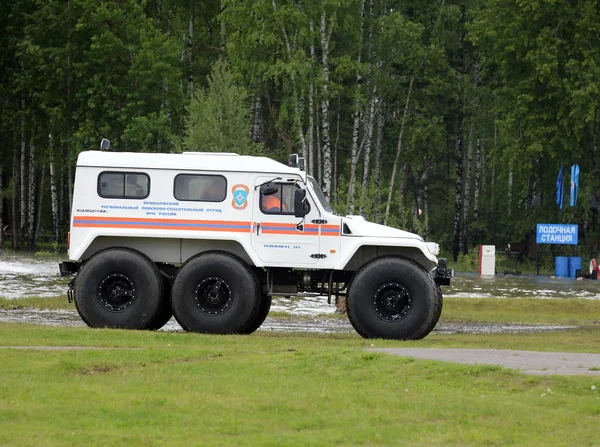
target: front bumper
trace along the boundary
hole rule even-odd
[[[439,286],[446,285],[446,286],[450,285],[453,274],[453,270],[447,268],[447,262],[446,258],[439,258],[437,267],[434,273],[434,279],[435,283]]]

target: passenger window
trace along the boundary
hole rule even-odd
[[[174,196],[177,200],[184,201],[194,201],[217,202],[221,202],[225,200],[227,193],[227,182],[224,176],[210,175],[203,175],[182,174],[175,176],[174,187]]]
[[[144,173],[110,172],[102,172],[98,178],[98,196],[106,198],[141,199],[148,197],[150,188],[150,180],[148,175]]]
[[[276,185],[278,189],[276,193],[269,195],[264,195],[261,191],[260,209],[265,214],[273,214],[294,215],[294,191],[299,188],[297,185],[288,183],[281,183]]]

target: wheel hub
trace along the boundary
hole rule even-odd
[[[98,286],[97,297],[100,304],[106,309],[112,312],[121,312],[131,307],[136,299],[136,287],[132,280],[126,275],[119,273],[114,273],[105,277]]]
[[[403,285],[394,282],[384,284],[378,288],[373,297],[373,307],[377,316],[385,321],[396,322],[405,318],[411,311],[413,302],[410,292]]]
[[[233,294],[230,286],[225,280],[219,277],[206,277],[196,286],[194,299],[197,307],[202,313],[213,316],[223,314],[231,307],[233,299]]]

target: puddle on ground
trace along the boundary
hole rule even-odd
[[[443,287],[444,296],[450,297],[473,298],[531,298],[548,299],[575,298],[596,300],[600,299],[600,281],[592,280],[580,280],[557,278],[552,278],[545,276],[523,275],[499,275],[488,277],[481,277],[476,274],[464,274],[454,276],[451,287]]]
[[[286,332],[322,333],[353,333],[354,329],[346,318],[330,318],[324,317],[314,318],[306,317],[293,319],[272,317],[269,316],[260,328],[259,331]],[[23,310],[0,310],[0,322],[37,324],[49,326],[74,327],[86,327],[75,310]],[[576,328],[576,326],[544,325],[522,325],[471,323],[449,323],[441,321],[432,332],[443,334],[474,333],[484,334],[503,333],[537,332],[563,330]],[[168,332],[181,332],[184,331],[173,317],[161,330]]]
[[[45,258],[37,258],[33,255],[9,254],[0,251],[0,296],[7,298],[19,298],[29,296],[51,297],[65,294],[70,279],[61,277],[59,272],[58,263],[62,260],[57,257]]]

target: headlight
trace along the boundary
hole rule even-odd
[[[438,244],[434,242],[426,242],[425,244],[428,249],[432,254],[437,256],[439,254],[440,250],[439,244]]]

